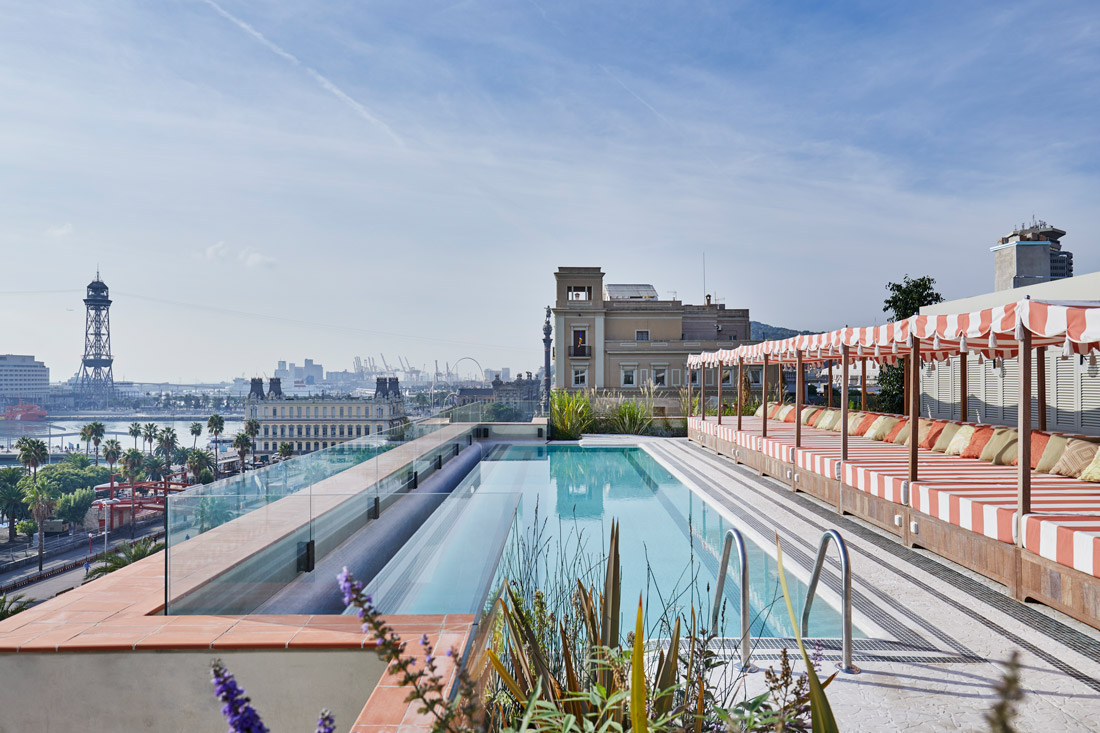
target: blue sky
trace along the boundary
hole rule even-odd
[[[817,329],[880,322],[884,284],[906,275],[933,275],[948,298],[991,290],[993,241],[1033,214],[1067,230],[1078,273],[1100,270],[1100,100],[1100,10],[1094,3],[522,2],[120,2],[0,3],[0,200],[7,294],[0,297],[1,351],[38,354],[60,379],[75,371],[82,344],[81,290],[99,265],[115,297],[113,338],[118,378],[191,380],[271,373],[276,359],[316,358],[330,368],[347,368],[356,354],[405,355],[415,364],[473,356],[483,364],[533,370],[541,361],[541,309],[553,296],[552,272],[558,265],[601,265],[612,282],[649,282],[694,303],[702,299],[702,257],[706,253],[708,291],[770,324]]]

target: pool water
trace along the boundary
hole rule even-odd
[[[612,520],[619,522],[622,614],[630,620],[640,594],[645,598],[646,624],[661,636],[659,618],[665,608],[689,618],[693,607],[702,626],[709,623],[724,536],[732,524],[640,447],[603,447],[510,445],[497,447],[472,470],[437,511],[367,587],[382,612],[409,614],[476,613],[495,597],[504,576],[527,587],[546,589],[551,606],[567,604],[579,578],[601,589]],[[750,576],[751,632],[753,636],[790,637],[792,632],[781,592],[774,558],[746,537]],[[726,580],[719,635],[739,636],[739,570],[734,552]],[[817,637],[839,637],[840,614],[819,595],[811,614],[810,635]],[[788,572],[787,581],[797,613],[805,600],[805,586]]]

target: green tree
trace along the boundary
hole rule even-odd
[[[165,465],[165,473],[170,473],[174,449],[178,446],[178,439],[176,431],[170,427],[165,427],[159,433],[157,439],[158,453],[164,459]]]
[[[226,522],[231,518],[230,510],[221,497],[205,497],[200,500],[195,513],[195,520],[198,524],[200,534]]]
[[[143,436],[143,430],[141,424],[137,422],[134,422],[130,424],[128,432],[130,436],[134,438],[134,448],[137,449],[137,440]]]
[[[255,466],[255,457],[256,459],[255,449],[258,444],[257,439],[260,432],[260,422],[254,418],[250,418],[244,422],[244,433],[251,439],[252,457],[253,469]]]
[[[209,470],[211,462],[211,456],[207,451],[199,449],[193,449],[188,455],[185,465],[186,469],[191,473],[194,483],[200,483],[200,474],[205,470]]]
[[[131,506],[130,526],[131,528],[131,539],[134,538],[136,531],[135,525],[136,499],[136,489],[134,485],[139,474],[144,466],[145,458],[141,451],[134,449],[129,451],[123,456],[121,460],[124,472],[130,486]]]
[[[234,437],[233,446],[238,455],[240,463],[240,473],[243,474],[245,470],[245,459],[252,448],[252,442],[248,435],[241,431]]]
[[[42,528],[45,522],[50,516],[60,496],[56,484],[48,480],[38,481],[35,473],[29,485],[25,485],[27,480],[23,479],[24,489],[24,500],[38,528],[38,568],[41,573],[43,569],[44,553],[44,532]]]
[[[103,423],[98,421],[96,421],[90,424],[91,441],[95,448],[95,465],[98,466],[99,454],[99,447],[105,436],[105,427]]]
[[[202,436],[203,429],[203,425],[199,422],[193,422],[190,426],[190,433],[193,438],[193,449],[197,448],[197,439]]]
[[[122,454],[122,449],[121,445],[117,439],[109,439],[104,442],[104,458],[108,465],[109,470],[113,473],[115,464],[117,463]]]
[[[286,459],[292,457],[294,452],[292,444],[288,442],[284,442],[279,445],[278,453],[280,457]]]
[[[6,619],[19,613],[25,610],[31,606],[31,601],[25,599],[21,593],[14,596],[5,595],[0,595],[0,620]]]
[[[886,287],[890,294],[884,299],[883,311],[889,314],[888,319],[892,322],[902,321],[918,313],[921,307],[944,301],[942,295],[935,290],[935,279],[925,276],[912,279],[906,274],[901,283],[889,282]],[[907,411],[904,404],[905,380],[904,368],[899,364],[894,365],[883,364],[880,369],[879,378],[878,410],[899,414]]]
[[[77,453],[69,453],[63,460],[63,464],[72,466],[78,469],[84,469],[91,466],[91,461],[86,455]]]
[[[91,422],[81,427],[79,433],[79,439],[86,443],[86,455],[90,453],[90,443],[92,439],[92,432],[93,430]]]
[[[0,468],[0,512],[8,519],[8,542],[13,543],[16,539],[16,522],[26,516],[26,507],[23,501],[23,492],[18,482],[24,477],[24,472],[19,468],[12,466]]]
[[[56,516],[61,519],[74,525],[83,525],[85,517],[95,499],[95,492],[87,487],[59,497],[56,509]]]
[[[215,458],[213,469],[216,478],[218,470],[219,450],[217,440],[224,430],[224,418],[218,414],[216,412],[208,418],[207,427],[208,432],[213,436],[215,444]]]
[[[162,457],[158,455],[149,456],[144,459],[144,471],[147,481],[159,481],[163,480],[169,470],[166,465],[166,463]]]
[[[86,580],[91,580],[110,573],[150,556],[164,549],[164,544],[160,542],[155,543],[151,537],[146,537],[141,540],[121,546],[116,552],[108,553],[102,562],[90,570],[86,576]]]
[[[147,444],[149,447],[149,454],[152,455],[153,448],[159,432],[156,423],[147,423],[142,427],[143,445]]]

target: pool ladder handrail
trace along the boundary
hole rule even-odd
[[[733,542],[737,544],[740,567],[740,603],[741,633],[740,642],[741,672],[752,673],[759,670],[750,661],[750,640],[749,575],[746,546],[743,536],[735,527],[726,532],[720,567],[716,586],[711,618],[711,633],[718,635],[718,619],[730,555]]]
[[[842,589],[842,661],[836,665],[837,669],[848,674],[859,674],[861,670],[852,663],[852,612],[851,589],[851,570],[849,554],[844,539],[836,529],[829,529],[822,534],[813,571],[808,585],[806,598],[801,619],[801,635],[805,638],[808,634],[809,618],[812,604],[823,567],[830,541],[836,545],[841,565]]]

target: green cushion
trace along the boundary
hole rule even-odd
[[[1043,473],[1050,473],[1062,456],[1068,442],[1065,436],[1057,434],[1052,434],[1049,439],[1045,450],[1036,466],[1036,471]]]
[[[938,452],[945,452],[950,444],[952,439],[962,425],[954,423],[947,423],[937,440],[932,450]]]
[[[864,436],[874,440],[882,441],[898,422],[899,418],[883,415],[878,418],[872,425]]]

